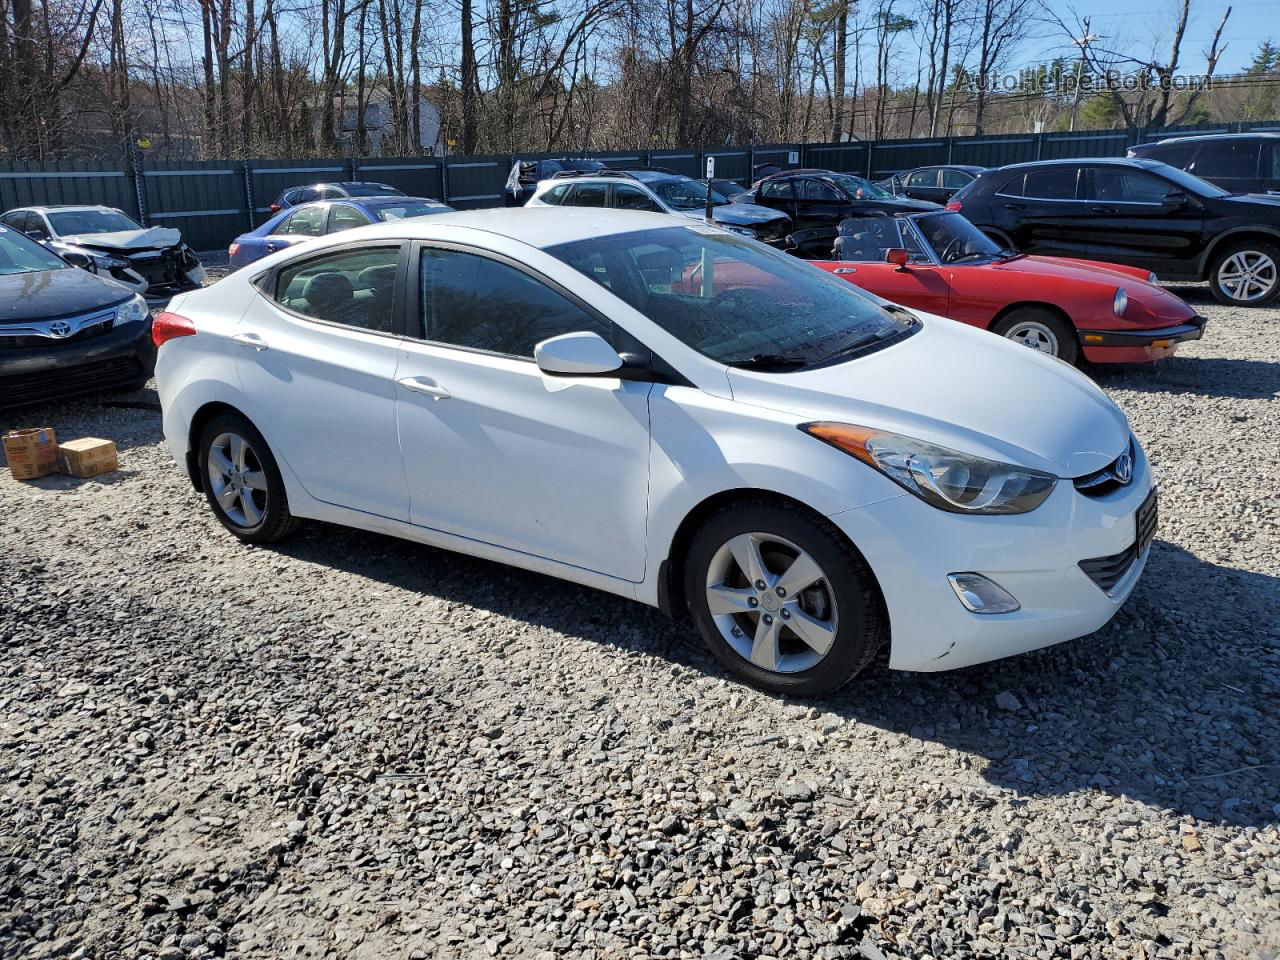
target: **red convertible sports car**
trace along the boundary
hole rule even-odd
[[[1154,284],[1155,277],[1143,269],[1064,258],[1018,255],[1000,248],[957,212],[940,211],[887,217],[864,217],[843,221],[834,240],[836,259],[815,261],[815,265],[889,301],[988,329],[1074,364],[1082,357],[1098,363],[1154,361],[1174,354],[1179,342],[1200,339],[1206,321],[1182,300]]]

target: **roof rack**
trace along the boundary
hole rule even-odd
[[[607,168],[593,171],[580,171],[570,170],[553,173],[549,179],[564,179],[586,177],[617,177],[635,179],[631,174],[626,171]]]

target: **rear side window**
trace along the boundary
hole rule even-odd
[[[647,211],[657,211],[658,207],[644,191],[637,187],[624,184],[614,186],[614,207],[621,209]]]
[[[326,212],[324,208],[317,206],[298,210],[283,221],[273,230],[273,234],[299,235],[306,236],[319,236],[323,234]]]
[[[792,196],[792,186],[790,181],[781,181],[771,180],[765,182],[760,189],[760,195],[764,198],[789,200]]]
[[[937,172],[934,170],[919,170],[910,174],[906,180],[906,186],[911,187],[932,187],[936,186],[936,180]]]
[[[1204,144],[1189,171],[1198,176],[1220,178],[1253,178],[1257,176],[1260,144],[1255,141],[1225,140]]]
[[[312,318],[379,333],[392,333],[394,323],[394,291],[400,254],[400,245],[348,250],[281,268],[277,277],[275,300],[290,310]]]
[[[561,204],[569,191],[571,185],[567,184],[561,184],[550,189],[541,197],[542,201],[550,204],[557,205]]]
[[[366,225],[370,222],[361,212],[347,204],[333,204],[330,208],[328,226],[328,233],[334,233]]]
[[[973,180],[973,176],[963,171],[946,169],[942,171],[941,179],[943,188],[954,189],[965,186]]]
[[[1262,170],[1264,178],[1280,182],[1280,143],[1263,145]]]
[[[606,206],[607,184],[576,184],[565,205],[581,207],[602,207]]]
[[[835,203],[840,201],[840,196],[833,188],[817,180],[806,179],[799,182],[799,199],[818,202]]]
[[[610,339],[610,327],[546,284],[509,264],[471,253],[455,250],[423,249],[420,267],[421,299],[422,312],[420,334],[424,339],[455,346],[532,359],[535,345],[545,339],[570,332],[591,331]]]
[[[316,188],[310,187],[300,189],[292,196],[291,203],[295,205],[312,202],[320,199],[320,191]]]
[[[1140,152],[1140,156],[1166,163],[1177,168],[1187,170],[1199,146],[1198,144],[1190,144],[1172,144],[1156,147]]]
[[[1066,200],[1075,199],[1079,168],[1068,166],[1029,171],[1026,175],[1024,189],[1022,195],[1029,198]]]

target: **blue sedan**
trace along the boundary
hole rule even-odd
[[[236,238],[229,247],[230,266],[233,271],[266,256],[310,239],[369,224],[449,212],[452,208],[436,200],[399,196],[382,196],[315,202],[289,208],[280,212],[257,228]]]

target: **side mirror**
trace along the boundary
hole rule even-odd
[[[1163,195],[1162,204],[1167,207],[1176,209],[1186,205],[1189,199],[1187,194],[1182,191],[1172,191]]]
[[[618,373],[624,365],[624,359],[597,333],[584,331],[565,334],[550,338],[537,344],[534,351],[536,364],[542,372],[551,376],[599,376]]]
[[[909,251],[904,248],[890,248],[885,251],[885,262],[894,264],[899,271],[905,270],[909,262],[910,256]]]

